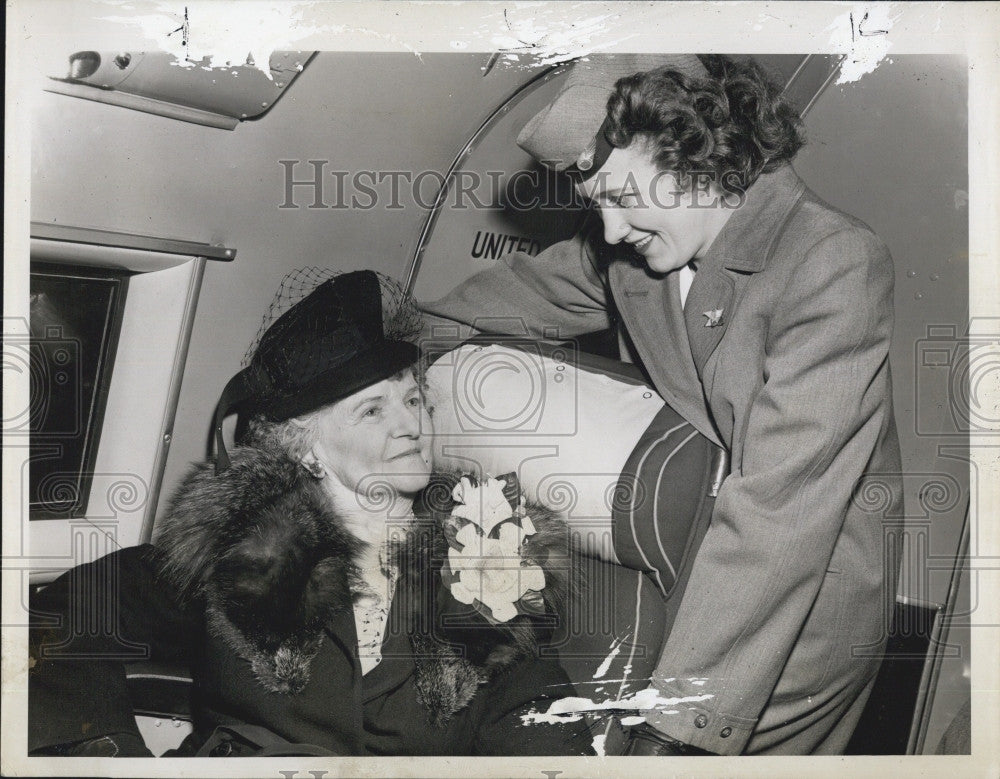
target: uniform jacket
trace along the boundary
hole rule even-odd
[[[590,740],[578,725],[524,725],[519,715],[569,692],[566,676],[556,661],[537,659],[541,632],[534,617],[522,614],[504,624],[492,624],[451,596],[438,571],[448,552],[441,519],[450,512],[450,478],[436,476],[418,513],[423,516],[393,553],[400,572],[388,619],[381,663],[363,676],[359,665],[352,590],[359,574],[355,561],[359,545],[321,495],[316,482],[293,462],[256,449],[236,448],[229,469],[215,477],[211,464],[198,465],[184,482],[161,525],[156,545],[124,552],[69,573],[41,603],[65,614],[80,588],[93,587],[110,565],[124,570],[113,576],[121,592],[111,597],[122,631],[105,645],[124,642],[150,647],[152,658],[189,661],[194,679],[195,745],[222,729],[249,723],[290,742],[341,755],[498,754],[587,754]],[[30,713],[33,749],[79,732],[84,721],[91,737],[128,725],[127,691],[117,707],[106,702],[123,691],[121,663],[65,663],[42,659],[33,672]],[[567,538],[563,524],[538,506],[530,507],[537,533],[529,538],[522,553],[546,570],[546,597],[553,608],[565,587]],[[67,690],[82,685],[85,694],[73,693],[79,708],[66,710]],[[36,643],[36,657],[42,643],[59,646],[60,638],[52,635]]]
[[[553,246],[536,257],[513,253],[424,309],[435,317],[514,334],[569,338],[618,324],[624,329],[623,355],[640,363],[664,399],[702,433],[729,450],[732,461],[654,681],[666,696],[705,695],[682,716],[647,713],[650,721],[675,738],[716,753],[837,751],[847,743],[842,733],[831,737],[840,716],[859,699],[877,669],[898,573],[887,518],[900,516],[901,466],[892,408],[888,357],[893,318],[893,269],[887,249],[866,225],[824,203],[807,188],[788,165],[755,181],[699,264],[684,307],[680,301],[677,272],[655,275],[623,246],[608,246],[591,232]]]

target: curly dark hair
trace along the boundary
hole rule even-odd
[[[647,143],[657,166],[662,170],[683,174],[705,171],[748,188],[763,173],[772,171],[792,159],[805,142],[799,115],[783,98],[781,88],[774,84],[763,69],[751,60],[736,60],[720,55],[705,55],[700,57],[709,74],[709,78],[690,78],[666,67],[621,78],[608,102],[605,132],[608,142],[616,148],[626,148],[636,139]]]

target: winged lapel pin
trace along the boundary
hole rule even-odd
[[[707,320],[704,326],[707,327],[717,327],[723,323],[722,317],[725,309],[717,309],[715,310],[706,311],[701,315],[706,316]]]

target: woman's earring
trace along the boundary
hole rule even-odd
[[[315,479],[321,479],[325,477],[326,473],[322,464],[316,457],[308,457],[303,459],[299,462],[305,470]]]

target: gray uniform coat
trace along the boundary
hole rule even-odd
[[[868,694],[886,638],[898,573],[890,518],[901,516],[901,465],[893,414],[888,355],[893,322],[893,268],[886,247],[866,225],[819,200],[787,165],[757,180],[700,262],[685,307],[681,305],[677,272],[656,276],[622,246],[609,246],[593,235],[580,235],[535,257],[513,253],[424,309],[431,315],[487,329],[569,338],[619,323],[624,331],[623,354],[642,364],[664,399],[704,434],[730,451],[732,462],[654,680],[664,697],[704,696],[678,716],[647,712],[649,721],[677,739],[720,754],[842,752]]]

